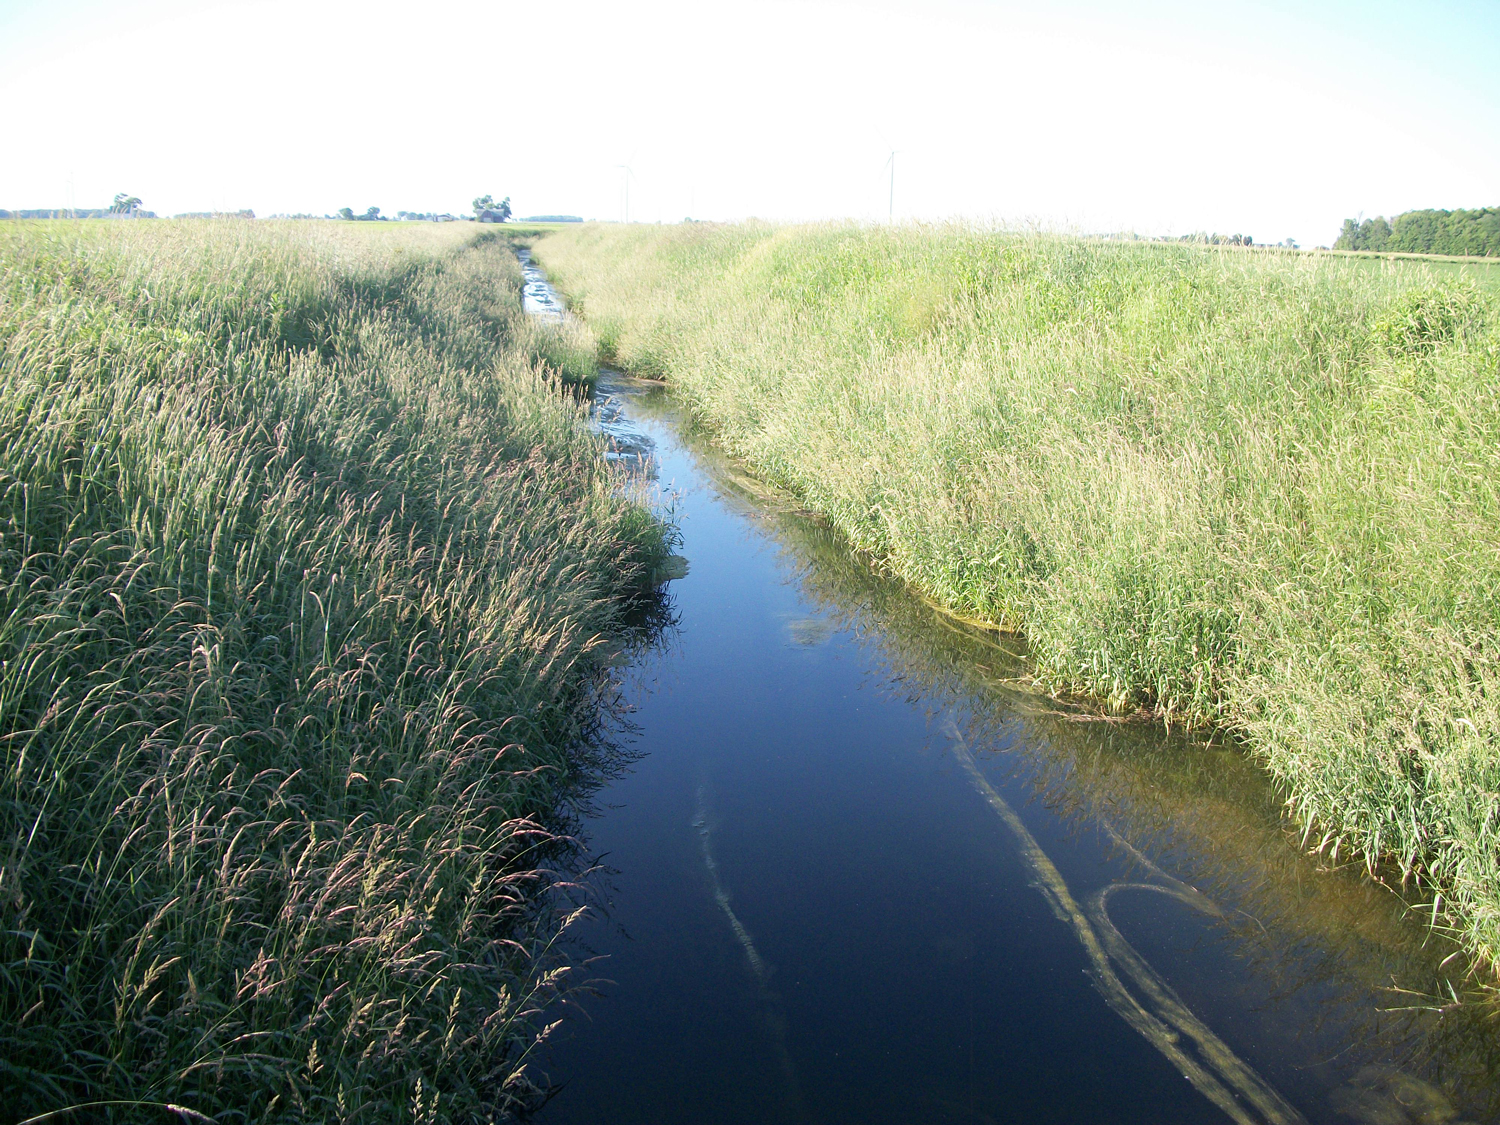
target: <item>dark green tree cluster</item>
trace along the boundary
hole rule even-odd
[[[1346,219],[1340,235],[1333,249],[1401,252],[1477,256],[1500,256],[1500,208],[1481,208],[1474,210],[1422,210],[1403,213],[1390,220],[1380,217],[1359,222],[1354,219]]]
[[[1252,237],[1238,233],[1231,235],[1200,231],[1179,236],[1177,240],[1183,242],[1194,242],[1215,245],[1222,245],[1249,246],[1254,245]]]
[[[508,195],[497,204],[492,195],[486,194],[473,200],[473,207],[476,217],[483,221],[506,222],[511,216],[511,207]]]

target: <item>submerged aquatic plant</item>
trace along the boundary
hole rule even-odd
[[[1480,966],[1500,965],[1500,855],[1492,795],[1500,789],[1500,491],[1500,268],[1351,260],[1224,247],[1125,243],[942,227],[739,225],[649,228],[588,225],[548,235],[535,252],[625,367],[666,378],[723,445],[817,510],[880,566],[961,615],[1025,632],[1038,679],[1052,689],[1090,694],[1120,714],[1146,709],[1168,722],[1234,729],[1275,776],[1312,844],[1421,879]]]
[[[1233,962],[1243,965],[1241,1002],[1252,997],[1263,1027],[1278,1029],[1250,1044],[1244,1061],[1265,1069],[1266,1079],[1286,1081],[1285,1063],[1298,1056],[1332,1084],[1333,1103],[1385,1106],[1395,1092],[1422,1091],[1425,1104],[1450,1107],[1444,1120],[1491,1120],[1500,1108],[1500,1042],[1494,1034],[1497,994],[1468,976],[1458,947],[1426,930],[1427,914],[1408,914],[1397,897],[1347,864],[1336,867],[1289,846],[1269,778],[1232,746],[1101,713],[1085,700],[1051,698],[1033,685],[1022,639],[968,626],[868,567],[827,524],[807,514],[757,503],[762,525],[770,527],[799,576],[800,592],[835,626],[877,646],[888,693],[903,699],[923,697],[942,718],[937,731],[962,763],[965,752],[1015,809],[1017,786],[1081,834],[1102,833],[1140,878],[1101,886],[1076,868],[1065,885],[1097,935],[1115,927],[1106,908],[1119,892],[1166,897],[1154,915],[1170,914],[1177,903],[1211,922]],[[700,446],[697,452],[721,486],[738,492],[742,474],[719,452]],[[1181,981],[1184,964],[1147,958],[1147,970]],[[1235,1037],[1211,1004],[1199,1020]],[[1131,989],[1136,975],[1123,967],[1114,973]],[[1175,1044],[1196,1056],[1193,1036]],[[975,786],[991,808],[986,782]],[[1157,1001],[1143,991],[1148,1015]],[[1299,1082],[1287,1094],[1308,1092]]]

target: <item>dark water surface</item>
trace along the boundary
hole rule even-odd
[[[539,1116],[548,1125],[822,1122],[1442,1122],[1495,1120],[1500,1034],[1488,1007],[1464,990],[1461,962],[1384,888],[1307,856],[1280,823],[1275,795],[1241,753],[1136,725],[1107,723],[1030,691],[1016,642],[965,628],[873,573],[822,526],[695,438],[664,390],[606,373],[596,394],[600,424],[615,437],[620,462],[659,482],[680,525],[689,572],[669,585],[677,626],[621,674],[633,711],[635,766],[601,793],[586,835],[611,873],[596,884],[595,911],[572,932],[598,992],[576,1000],[533,1068],[561,1088]],[[528,307],[560,308],[538,273],[528,268]]]

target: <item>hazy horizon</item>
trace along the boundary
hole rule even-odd
[[[1485,1],[1424,6],[1232,2],[1207,13],[1183,2],[1058,4],[1044,13],[1004,3],[829,3],[570,5],[562,19],[525,5],[439,2],[415,12],[391,4],[62,0],[44,4],[0,0],[0,90],[11,106],[7,160],[0,164],[0,208],[101,207],[126,190],[159,214],[249,208],[261,215],[367,209],[466,212],[474,195],[510,196],[516,215],[551,213],[615,220],[624,217],[624,164],[631,165],[631,219],[885,219],[890,202],[889,151],[896,148],[895,219],[960,219],[1090,232],[1251,234],[1258,242],[1332,243],[1345,217],[1500,204],[1500,70],[1476,60],[1500,56],[1500,7]]]

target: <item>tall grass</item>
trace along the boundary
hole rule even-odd
[[[666,376],[727,447],[797,493],[891,572],[963,615],[1026,631],[1039,678],[1055,689],[1095,695],[1117,712],[1148,708],[1169,720],[1238,730],[1279,782],[1312,844],[1390,864],[1441,896],[1433,917],[1455,927],[1480,965],[1500,967],[1500,371],[1500,303],[1490,274],[1253,251],[988,233],[964,229],[746,226],[586,227],[549,234],[536,255],[588,317],[607,354],[638,372]]]
[[[1024,644],[955,622],[870,569],[822,522],[773,502],[729,462],[700,446],[700,458],[724,490],[747,489],[798,578],[801,595],[831,615],[840,627],[874,642],[883,660],[887,690],[906,698],[919,693],[931,716],[952,715],[975,750],[1004,748],[1004,753],[979,756],[1084,836],[1096,838],[1101,829],[1149,855],[1150,862],[1197,889],[1223,910],[1215,925],[1244,969],[1239,1003],[1259,992],[1255,1006],[1273,1033],[1235,1044],[1274,1086],[1309,1061],[1319,1060],[1317,1085],[1359,1080],[1369,1066],[1392,1068],[1441,1088],[1467,1119],[1488,1121],[1500,1116],[1500,1036],[1495,1036],[1495,993],[1482,979],[1465,988],[1465,966],[1454,945],[1408,914],[1399,899],[1370,880],[1353,864],[1335,865],[1287,847],[1279,803],[1263,770],[1232,745],[1140,723],[1101,722],[1087,701],[1052,701],[1028,686]],[[1067,879],[1082,899],[1115,876],[1073,868]],[[1283,1093],[1305,1094],[1295,1079]],[[1229,1031],[1220,1014],[1207,1022]]]
[[[465,1121],[502,1117],[529,1095],[523,1067],[538,1004],[560,969],[548,952],[564,919],[546,893],[548,861],[565,859],[554,809],[599,722],[595,646],[622,625],[628,602],[663,551],[663,532],[643,509],[617,498],[581,406],[538,355],[569,348],[523,322],[517,265],[505,245],[431,227],[375,232],[329,224],[9,225],[0,235],[0,1028],[0,1083],[7,1117],[102,1101],[180,1104],[222,1120]]]

